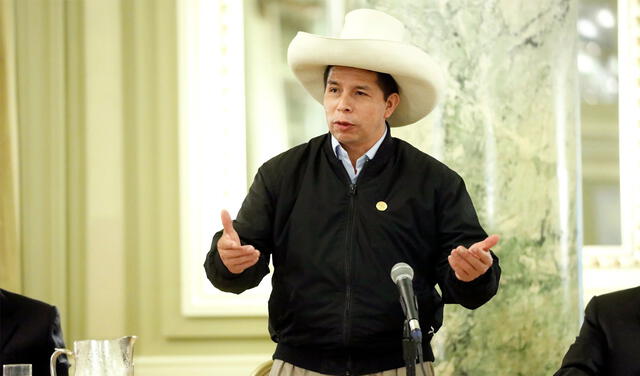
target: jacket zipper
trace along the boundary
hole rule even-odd
[[[351,330],[351,326],[349,325],[350,317],[350,310],[352,282],[351,277],[351,257],[353,241],[353,235],[355,227],[355,219],[356,209],[355,202],[357,191],[357,183],[360,176],[362,176],[368,161],[365,161],[365,163],[356,179],[356,183],[351,183],[351,180],[345,170],[345,173],[349,183],[349,193],[350,199],[346,237],[345,268],[346,290],[346,298],[344,324],[344,345],[348,348],[350,340]],[[351,354],[349,352],[347,361],[346,374],[348,376],[352,374],[351,372],[352,364]]]
[[[349,323],[350,311],[352,281],[351,280],[351,253],[353,237],[353,232],[355,213],[355,196],[357,192],[357,185],[354,183],[349,183],[349,194],[350,198],[347,227],[346,236],[345,268],[346,291],[346,295],[344,323],[344,341],[345,347],[348,347],[350,339],[350,327]]]

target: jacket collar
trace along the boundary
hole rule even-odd
[[[363,169],[362,173],[358,178],[358,184],[378,175],[391,159],[395,151],[396,145],[395,141],[391,136],[391,131],[389,126],[387,123],[387,131],[385,136],[376,153],[374,158],[367,162],[367,166]],[[349,181],[348,175],[344,169],[344,167],[332,149],[332,144],[331,140],[332,136],[329,131],[325,136],[322,148],[326,157],[329,161],[332,168],[341,180]]]

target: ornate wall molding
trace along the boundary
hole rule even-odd
[[[180,108],[180,164],[181,288],[182,314],[188,317],[209,316],[265,316],[269,286],[268,279],[258,288],[238,296],[223,293],[215,289],[204,277],[203,262],[213,234],[221,228],[220,211],[227,208],[234,218],[247,191],[247,140],[244,79],[245,75],[244,52],[244,11],[242,2],[227,0],[204,1],[200,0],[178,1],[178,25]]]
[[[605,247],[591,246],[585,247],[585,267],[596,267],[601,264],[606,265],[614,264],[627,265],[631,259],[638,260],[640,256],[640,179],[639,173],[640,167],[640,2],[636,0],[622,0],[618,2],[619,38],[619,103],[620,188],[621,192],[621,220],[622,244],[618,247]]]
[[[640,2],[636,0],[624,0],[619,2],[618,8],[619,22],[619,43],[620,67],[620,168],[621,202],[622,248],[640,256],[640,177],[638,173],[640,169],[640,21]]]

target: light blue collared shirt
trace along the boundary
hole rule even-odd
[[[355,183],[359,174],[367,161],[373,159],[386,135],[388,130],[385,126],[385,131],[379,140],[363,155],[357,159],[356,163],[355,170],[349,158],[348,154],[340,144],[338,140],[332,135],[331,136],[332,148],[336,156],[343,164],[350,178],[352,183]]]

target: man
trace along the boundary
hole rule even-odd
[[[585,310],[585,317],[579,335],[569,349],[564,358],[560,369],[556,372],[556,376],[588,376],[606,375],[610,376],[625,375],[640,375],[640,286],[633,288],[593,297],[588,304]]]
[[[429,341],[441,325],[443,302],[460,304],[472,309],[488,301],[497,291],[500,272],[497,258],[489,251],[498,241],[497,236],[486,237],[461,178],[446,166],[390,134],[390,127],[412,124],[430,113],[441,93],[441,79],[429,57],[418,48],[402,41],[403,25],[394,18],[372,9],[349,12],[340,38],[326,38],[300,32],[289,45],[289,65],[306,90],[324,106],[329,132],[271,159],[260,168],[235,221],[222,211],[223,230],[215,235],[205,263],[208,279],[221,290],[238,293],[257,285],[268,272],[269,256],[273,257],[272,293],[269,302],[269,332],[277,345],[271,375],[389,375],[403,372],[402,337],[404,317],[396,287],[388,275],[397,262],[405,262],[416,270],[413,283],[419,306],[421,326],[424,330],[423,350],[426,361],[434,360]],[[443,298],[433,288],[439,284]]]
[[[7,364],[32,364],[32,372],[34,376],[41,376],[50,375],[49,360],[55,348],[65,348],[60,325],[60,318],[56,307],[24,296],[0,289],[0,366]],[[60,357],[57,367],[57,375],[67,375],[67,362],[66,357]]]

